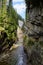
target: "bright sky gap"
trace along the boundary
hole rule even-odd
[[[14,8],[17,12],[19,14],[25,19],[25,12],[26,6],[24,0],[13,0],[13,6]]]

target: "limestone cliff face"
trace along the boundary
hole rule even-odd
[[[26,16],[26,25],[28,29],[28,30],[27,34],[32,37],[35,38],[39,38],[39,40],[43,41],[43,6],[42,4],[41,6],[42,2],[37,2],[40,3],[39,6],[35,6],[34,8],[33,3],[29,3],[31,4],[28,6],[27,5]]]
[[[30,62],[30,65],[43,65],[43,4],[42,3],[43,3],[43,0],[25,0],[26,1],[26,6],[28,7],[26,8],[26,22],[25,22],[24,31],[25,31],[27,38],[25,37],[26,40],[24,46],[26,48],[27,53],[29,57],[29,62]],[[42,42],[40,43],[40,42]],[[40,57],[40,59],[39,58]],[[32,44],[31,44],[32,43]],[[30,45],[29,44],[30,44]],[[30,52],[31,51],[31,52]],[[40,60],[40,61],[39,61]]]

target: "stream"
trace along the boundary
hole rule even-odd
[[[26,54],[24,52],[23,45],[20,45],[17,50],[17,55],[16,55],[18,59],[17,64],[15,65],[28,65],[26,64],[27,62]]]

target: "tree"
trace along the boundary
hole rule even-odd
[[[0,10],[0,48],[1,52],[2,50],[5,45],[10,46],[9,49],[12,45],[12,44],[16,42],[17,38],[17,32],[18,22],[19,18],[21,20],[23,20],[23,19],[16,11],[13,7],[12,4],[12,0],[9,0],[8,5],[7,4],[7,0],[0,0],[1,5]],[[6,49],[6,48],[5,47],[5,49]]]

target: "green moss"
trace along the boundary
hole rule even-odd
[[[34,41],[31,39],[29,39],[26,35],[24,38],[24,45],[29,46],[29,47],[34,45]]]
[[[42,47],[43,45],[43,41],[40,41],[39,43]]]
[[[34,44],[34,43],[31,39],[29,40],[28,41],[27,45],[29,46],[33,46]]]

